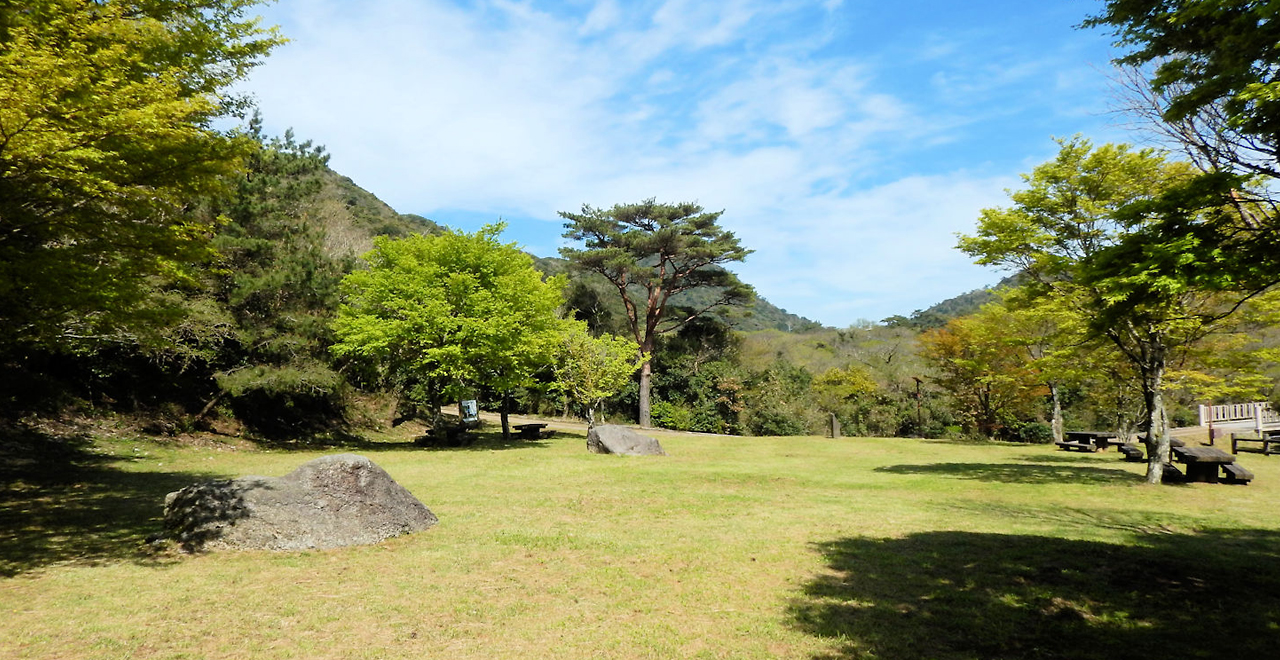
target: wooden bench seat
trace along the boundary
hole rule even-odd
[[[1126,461],[1135,462],[1140,462],[1145,460],[1144,452],[1140,446],[1136,444],[1129,443],[1117,445],[1119,450],[1123,455]]]
[[[1054,443],[1061,449],[1092,452],[1096,452],[1098,448],[1097,446],[1091,443],[1066,441],[1058,441]]]
[[[1231,463],[1222,466],[1224,477],[1223,481],[1226,483],[1247,485],[1254,477],[1252,472],[1237,464]]]

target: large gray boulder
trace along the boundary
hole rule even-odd
[[[638,455],[666,455],[659,443],[656,439],[642,435],[627,427],[616,425],[592,426],[588,431],[587,446],[591,452],[603,454]]]
[[[279,478],[252,476],[197,484],[166,495],[164,517],[168,535],[189,550],[216,549],[256,549],[279,550],[323,549],[376,543],[393,536],[423,530],[435,525],[438,519],[430,510],[368,458],[352,454],[339,454],[318,458]]]

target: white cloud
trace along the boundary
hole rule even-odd
[[[741,233],[746,243],[771,247],[753,256],[740,272],[772,301],[792,300],[790,310],[806,309],[828,324],[847,325],[862,317],[877,320],[896,313],[908,313],[954,295],[989,284],[1000,276],[971,264],[970,259],[954,249],[957,233],[972,232],[980,209],[1004,203],[1004,189],[1016,183],[1012,178],[971,176],[959,173],[947,176],[911,177],[844,197],[826,196],[794,201],[796,208],[785,209],[787,221],[780,222],[775,214],[759,214],[747,218]]]
[[[579,30],[580,34],[588,35],[602,32],[614,27],[621,18],[621,12],[615,0],[603,0],[597,2],[587,16]]]
[[[581,4],[573,16],[540,11],[531,3],[484,0],[465,8],[440,0],[375,0],[354,5],[338,0],[284,0],[275,11],[293,39],[254,74],[252,84],[272,130],[293,126],[300,137],[327,145],[336,168],[401,211],[431,215],[444,209],[548,220],[545,239],[530,241],[530,248],[549,255],[560,231],[556,211],[657,197],[664,201],[696,200],[712,210],[726,209],[723,223],[757,251],[739,271],[775,304],[835,326],[909,311],[995,280],[953,249],[954,232],[971,229],[978,208],[1002,203],[1001,188],[1016,183],[1011,174],[958,174],[896,178],[883,171],[890,154],[947,142],[956,119],[932,116],[876,85],[876,70],[847,51],[818,57],[809,34],[793,34],[762,42],[759,32],[805,3],[733,1],[719,3],[679,0],[644,6],[607,0]],[[978,94],[981,84],[1009,84],[1034,73],[1034,68],[1011,67],[995,79],[978,76],[936,80],[957,93]],[[839,2],[817,2],[815,7],[837,12]]]

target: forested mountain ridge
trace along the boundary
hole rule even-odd
[[[972,290],[942,301],[922,310],[916,310],[908,317],[897,315],[884,319],[882,323],[892,326],[904,326],[922,330],[944,327],[951,319],[967,316],[976,312],[984,305],[996,301],[1001,291],[1018,286],[1022,279],[1016,274],[1004,278],[995,285]]]

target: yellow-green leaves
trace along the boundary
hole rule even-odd
[[[572,321],[561,336],[555,368],[556,386],[586,410],[588,420],[594,423],[595,411],[600,402],[623,389],[648,355],[640,352],[637,344],[633,340],[606,334],[595,338],[587,332],[585,323]]]
[[[148,277],[181,278],[211,255],[207,244],[212,222],[191,210],[239,165],[246,143],[210,129],[211,120],[229,109],[224,91],[281,40],[243,15],[257,0],[151,1],[30,0],[20,7],[0,6],[0,248],[0,333],[5,341],[59,343],[64,334],[104,332],[139,320],[156,303]]]
[[[344,300],[333,326],[339,340],[333,347],[334,354],[364,359],[377,365],[391,381],[424,393],[429,402],[464,396],[482,385],[504,392],[527,382],[538,370],[548,368],[559,345],[562,322],[557,316],[565,283],[562,278],[543,279],[529,256],[497,239],[504,225],[489,225],[473,235],[450,230],[436,236],[415,235],[401,239],[377,239],[374,250],[364,257],[370,268],[349,274],[343,281]]]

